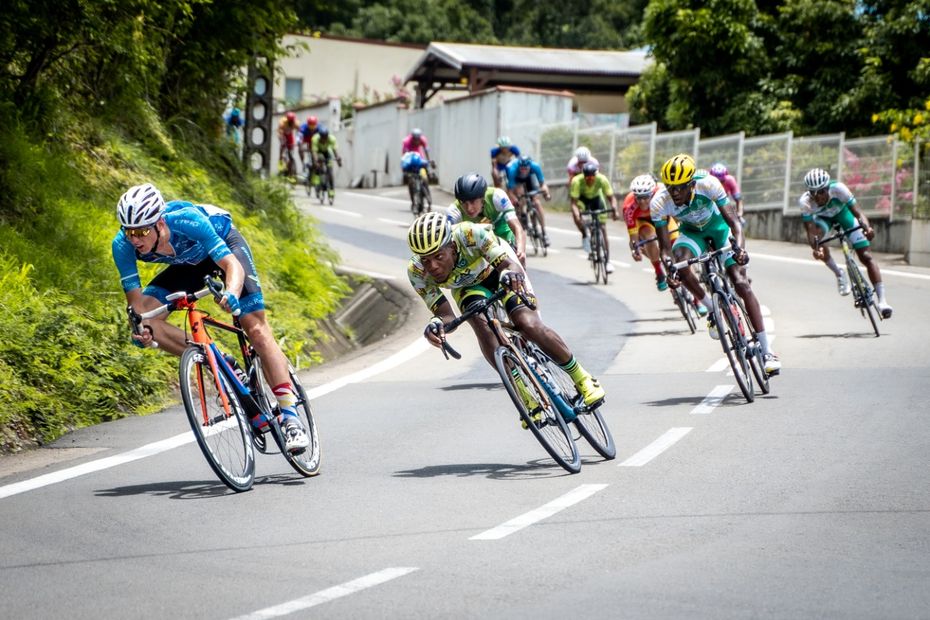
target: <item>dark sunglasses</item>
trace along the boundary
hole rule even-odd
[[[819,188],[821,189],[813,190],[809,190],[808,193],[812,196],[814,196],[823,192],[827,192],[829,188]]]
[[[123,228],[124,233],[128,236],[137,238],[144,237],[148,236],[152,231],[154,227],[146,227],[144,228]]]

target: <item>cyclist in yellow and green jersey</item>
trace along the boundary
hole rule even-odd
[[[496,236],[512,246],[520,263],[525,266],[526,262],[525,246],[526,242],[526,235],[507,192],[501,188],[489,187],[485,178],[475,172],[459,177],[454,186],[455,202],[447,208],[447,216],[452,224],[464,221],[490,224]]]
[[[582,219],[579,203],[583,205],[586,210],[607,209],[607,201],[609,201],[612,219],[616,220],[620,219],[620,213],[614,193],[609,179],[598,171],[598,164],[590,161],[582,166],[582,173],[575,176],[572,180],[570,186],[570,204],[575,225],[582,233],[582,244],[585,252],[591,253],[590,240],[588,236],[588,230]],[[611,274],[615,269],[609,260],[610,253],[605,223],[607,218],[605,214],[599,214],[598,219],[607,258],[606,271]]]
[[[319,174],[325,172],[327,167],[331,165],[330,161],[334,158],[340,167],[342,165],[341,158],[338,153],[338,146],[335,137],[331,135],[327,127],[321,125],[318,130],[313,136],[310,143],[310,151],[311,161],[313,168],[313,176],[311,179],[311,185],[316,186],[319,182]],[[329,191],[329,195],[334,197],[335,191],[333,186],[330,182]]]

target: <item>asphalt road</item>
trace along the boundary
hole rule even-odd
[[[912,268],[882,256],[889,301],[896,309],[878,339],[805,247],[751,239],[749,269],[784,369],[772,382],[772,393],[747,405],[705,328],[691,336],[666,293],[656,293],[651,274],[629,258],[623,225],[611,224],[616,270],[609,285],[595,285],[567,216],[550,216],[553,253],[529,261],[544,317],[607,389],[606,416],[618,444],[617,460],[605,462],[581,442],[584,466],[572,476],[555,466],[520,423],[493,371],[485,364],[467,327],[450,337],[465,359],[448,362],[419,336],[429,314],[419,306],[406,326],[377,347],[306,373],[323,441],[323,471],[318,478],[301,479],[279,457],[259,456],[254,490],[234,495],[217,481],[193,442],[181,409],[81,430],[36,453],[0,459],[0,618],[235,618],[239,617],[390,618],[742,618],[746,617],[925,618],[930,614],[930,434],[927,430],[930,328],[924,314],[930,305],[930,270]],[[402,191],[340,193],[334,209],[306,203],[348,268],[388,277],[405,287],[405,229],[411,218]]]

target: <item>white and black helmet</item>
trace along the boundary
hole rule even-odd
[[[815,191],[826,187],[829,185],[831,178],[828,172],[819,168],[814,168],[807,173],[804,178],[804,183],[808,190]]]
[[[644,174],[635,177],[631,182],[630,186],[630,190],[636,197],[652,196],[656,188],[656,182],[652,175],[648,174]]]
[[[161,218],[165,208],[165,202],[159,191],[150,182],[129,188],[120,199],[117,206],[117,215],[121,226],[125,228],[142,228],[152,226]]]
[[[575,152],[575,156],[580,164],[586,162],[591,158],[591,152],[588,148],[584,146],[579,146]]]

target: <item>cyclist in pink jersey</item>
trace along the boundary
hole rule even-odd
[[[421,129],[415,127],[409,135],[405,137],[402,143],[402,155],[408,152],[417,152],[426,160],[432,162],[429,151],[428,142],[426,138],[422,133]]]
[[[737,181],[729,172],[725,164],[721,162],[717,162],[708,171],[721,182],[728,197],[734,206],[735,212],[743,226],[745,226],[745,220],[743,216],[743,203],[740,188]]]

